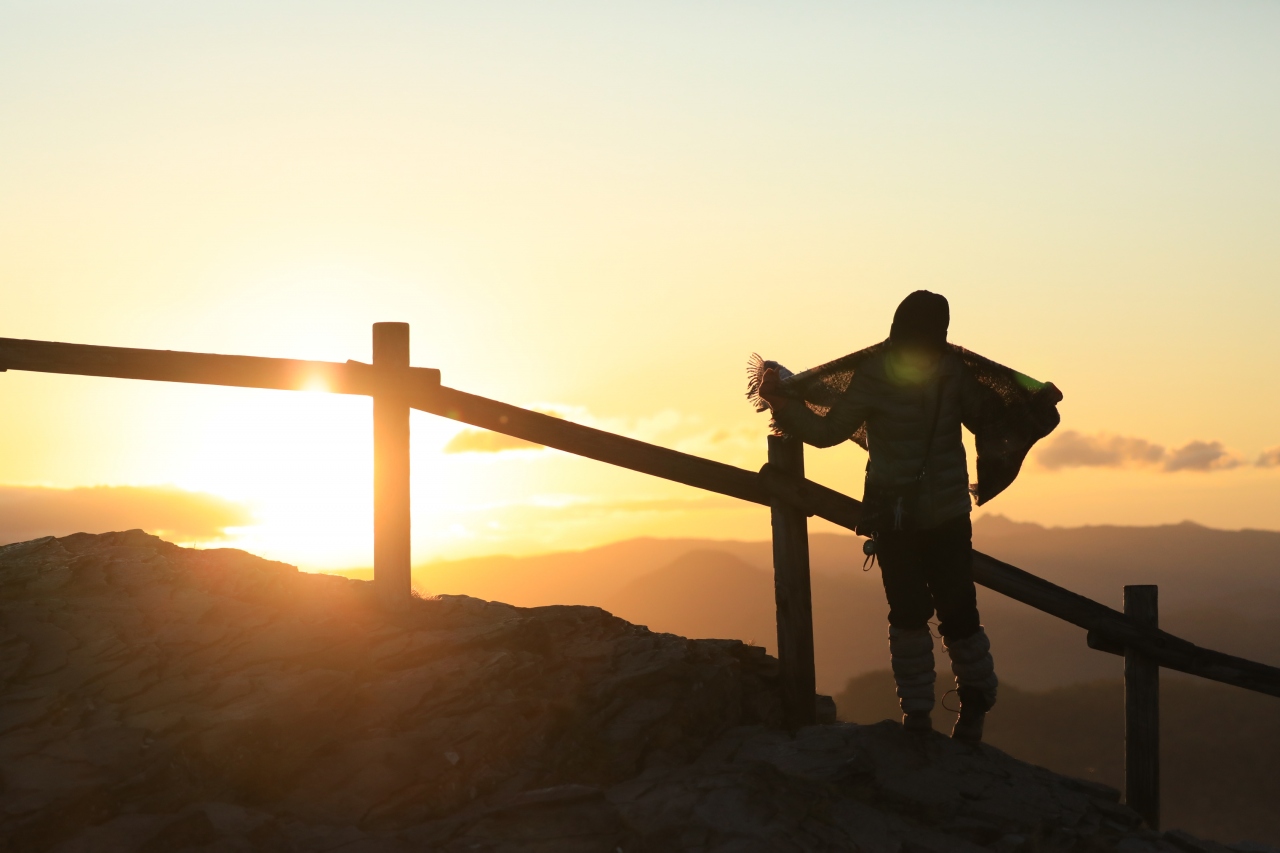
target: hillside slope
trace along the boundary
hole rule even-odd
[[[1161,774],[1163,823],[1215,838],[1248,838],[1280,845],[1280,777],[1274,772],[1280,761],[1280,699],[1225,685],[1166,674],[1161,683]],[[1061,773],[1119,787],[1124,780],[1124,706],[1122,681],[1108,680],[1038,692],[1027,691],[1007,682],[1001,685],[999,702],[987,720],[987,741],[1016,757]],[[841,719],[866,724],[899,716],[891,673],[886,670],[855,678],[835,697]],[[948,688],[951,680],[944,664],[938,682]],[[951,716],[940,710],[935,719],[947,719]],[[954,696],[946,701],[954,707]]]
[[[308,574],[235,551],[188,551],[134,531],[39,540],[0,548],[0,844],[10,851],[332,850],[389,851],[886,851],[1209,851],[1222,849],[1182,836],[1143,831],[1112,790],[1018,762],[993,747],[970,748],[941,737],[909,737],[897,724],[812,726],[792,735],[777,728],[773,659],[737,641],[692,641],[639,628],[592,607],[521,608],[466,598],[416,600],[394,616],[374,609],[368,583]]]

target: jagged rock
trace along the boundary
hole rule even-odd
[[[775,660],[744,643],[656,634],[591,607],[518,608],[457,596],[418,600],[397,614],[378,610],[368,583],[313,575],[240,552],[187,550],[132,531],[45,539],[0,548],[0,840],[11,851],[231,850],[492,851],[910,851],[1189,850],[1192,837],[1144,831],[1114,791],[1017,762],[994,748],[908,734],[896,723],[819,725],[791,733],[779,729]]]

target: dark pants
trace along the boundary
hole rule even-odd
[[[877,555],[888,602],[890,625],[904,629],[924,629],[936,611],[941,635],[950,640],[960,640],[975,634],[980,626],[975,587],[972,576],[972,528],[970,516],[966,514],[934,528],[915,531],[885,531],[877,539]]]

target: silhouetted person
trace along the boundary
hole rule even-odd
[[[916,290],[897,307],[887,341],[796,376],[774,362],[753,359],[750,395],[759,408],[772,408],[775,429],[818,447],[830,447],[852,438],[869,452],[859,533],[870,538],[865,547],[871,561],[878,559],[889,606],[889,651],[906,729],[931,731],[935,676],[933,636],[928,623],[935,613],[955,677],[961,708],[951,736],[973,742],[981,740],[985,714],[996,701],[997,683],[989,640],[980,621],[972,573],[971,491],[981,505],[1012,482],[1030,446],[1057,426],[1058,390],[948,343],[949,305],[942,295]],[[961,425],[975,432],[978,452],[978,484],[970,488]]]

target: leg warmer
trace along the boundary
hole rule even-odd
[[[904,713],[932,711],[935,703],[934,693],[935,673],[933,636],[928,628],[909,630],[890,626],[889,631],[891,662],[901,706]]]
[[[952,668],[963,707],[966,697],[971,697],[969,701],[981,701],[986,707],[979,710],[989,710],[996,702],[998,682],[994,669],[994,664],[990,649],[990,642],[984,630],[981,626],[975,634],[960,640],[945,640],[944,647],[951,659]]]

